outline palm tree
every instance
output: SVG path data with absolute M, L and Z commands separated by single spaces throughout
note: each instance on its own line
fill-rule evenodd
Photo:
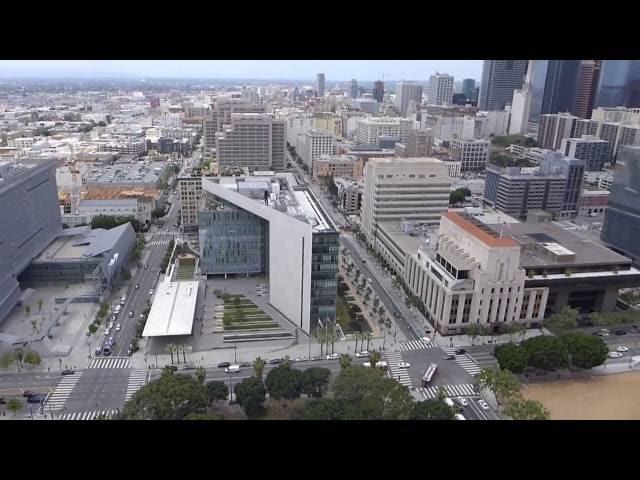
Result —
M 443 401 L 447 396 L 446 392 L 444 388 L 440 386 L 439 388 L 438 386 L 437 397 L 440 401 Z
M 183 356 L 184 363 L 188 363 L 186 361 L 186 345 L 182 344 L 184 345 L 181 345 Z
M 196 379 L 202 384 L 204 384 L 206 377 L 206 369 L 201 366 L 196 368 L 195 375 Z
M 170 344 L 168 344 L 165 349 L 170 353 L 171 357 L 171 364 L 173 364 L 173 355 L 175 347 L 176 346 L 172 343 Z
M 17 348 L 15 351 L 15 356 L 16 362 L 19 368 L 22 367 L 22 361 L 24 357 L 24 350 L 21 348 Z
M 289 355 L 287 355 L 284 357 L 284 361 L 283 364 L 288 366 L 290 367 L 293 363 L 293 362 Z
M 43 303 L 43 300 L 42 299 L 38 299 L 37 303 L 39 308 L 39 311 L 41 311 Z
M 378 363 L 380 362 L 381 356 L 379 351 L 373 350 L 370 353 L 370 362 L 371 366 L 375 368 Z
M 340 366 L 343 370 L 347 368 L 351 365 L 352 361 L 352 360 L 350 356 L 346 354 L 342 354 L 339 358 L 339 362 Z
M 263 372 L 266 364 L 265 360 L 261 359 L 261 357 L 258 357 L 254 360 L 252 365 L 257 378 L 262 379 Z
M 370 342 L 373 337 L 373 336 L 370 332 L 366 332 L 365 334 L 364 332 L 364 337 L 367 341 L 367 350 L 369 350 Z

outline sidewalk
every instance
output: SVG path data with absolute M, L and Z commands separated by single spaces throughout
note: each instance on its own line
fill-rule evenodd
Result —
M 474 343 L 469 335 L 458 335 L 442 336 L 437 331 L 432 340 L 442 348 L 453 348 L 473 346 L 505 344 L 512 342 L 520 342 L 523 338 L 522 334 L 515 334 L 511 336 L 507 334 L 501 335 L 494 335 L 493 340 L 490 335 L 482 336 L 477 336 Z M 526 330 L 525 339 L 527 339 L 542 335 L 540 328 Z M 551 336 L 551 333 L 543 328 L 545 336 Z

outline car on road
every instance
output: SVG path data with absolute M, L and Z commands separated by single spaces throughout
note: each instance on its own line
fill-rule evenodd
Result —
M 463 407 L 468 407 L 468 401 L 463 397 L 458 397 L 457 400 L 459 404 Z
M 28 397 L 27 400 L 28 403 L 40 403 L 44 402 L 45 397 L 40 395 L 41 394 L 36 394 L 36 395 Z
M 39 393 L 35 392 L 32 391 L 27 390 L 22 393 L 23 397 L 27 397 L 37 396 L 38 394 Z
M 398 365 L 399 368 L 409 368 L 411 364 L 403 361 L 404 362 L 400 362 Z
M 126 296 L 122 296 L 120 299 L 120 305 L 123 306 L 124 306 L 126 300 Z
M 148 264 L 145 264 L 144 267 L 144 269 L 148 269 Z
M 114 326 L 114 322 L 110 322 L 107 327 L 107 329 L 112 329 Z
M 400 315 L 401 314 L 397 311 L 396 310 L 393 314 L 395 317 L 399 317 Z
M 102 347 L 100 346 L 98 346 L 95 351 L 95 355 L 98 356 L 102 353 Z
M 154 291 L 152 288 L 149 292 L 149 295 L 153 295 Z
M 455 360 L 455 355 L 451 354 L 447 354 L 444 358 L 444 360 Z
M 425 336 L 426 337 L 422 337 L 421 340 L 427 343 L 430 343 L 431 341 L 431 339 L 430 338 Z
M 339 359 L 339 355 L 338 353 L 334 353 L 326 356 L 326 360 L 335 360 Z
M 455 352 L 456 355 L 461 355 L 466 353 L 466 350 L 462 348 L 458 349 L 456 349 Z
M 356 352 L 356 358 L 368 358 L 370 357 L 370 353 L 367 351 Z
M 252 367 L 252 364 L 248 362 L 243 362 L 245 363 L 240 363 L 239 366 L 244 368 L 247 367 Z
M 623 354 L 619 352 L 613 351 L 612 351 L 608 353 L 608 357 L 611 358 L 619 358 L 623 356 Z
M 196 366 L 192 363 L 186 363 L 188 364 L 184 364 L 182 367 L 183 370 L 192 370 L 196 368 Z
M 138 285 L 137 283 L 135 286 L 135 289 L 139 289 L 140 287 L 139 283 Z
M 134 317 L 134 311 L 130 311 L 129 313 L 129 317 L 131 318 Z
M 170 370 L 174 372 L 178 370 L 178 367 L 176 365 L 168 364 L 163 368 Z
M 228 362 L 222 362 L 217 365 L 219 369 L 220 368 L 226 368 L 230 366 L 231 364 Z
M 130 347 L 127 351 L 127 356 L 131 356 L 133 352 L 133 351 Z
M 105 332 L 106 337 L 107 336 L 110 335 L 111 331 L 110 328 L 107 328 Z
M 284 360 L 279 358 L 275 358 L 268 361 L 268 365 L 269 364 L 275 365 L 283 363 Z
M 225 368 L 225 373 L 229 373 L 227 374 L 234 373 L 238 373 L 240 370 L 240 365 L 230 365 L 229 367 Z
M 141 313 L 140 315 L 140 319 L 144 319 L 144 314 Z
M 617 346 L 616 351 L 619 352 L 625 352 L 629 351 L 629 348 L 625 346 Z
M 620 329 L 620 330 L 615 331 L 615 334 L 621 336 L 621 335 L 625 335 L 628 333 L 624 330 Z
M 488 411 L 490 408 L 486 401 L 482 400 L 478 400 L 478 404 L 483 410 Z
M 121 330 L 121 325 L 119 322 L 116 326 L 115 331 L 118 332 Z
M 0 397 L 0 404 L 6 404 L 6 401 L 4 397 Z
M 61 375 L 71 375 L 75 374 L 75 370 L 71 369 L 66 369 L 61 372 Z

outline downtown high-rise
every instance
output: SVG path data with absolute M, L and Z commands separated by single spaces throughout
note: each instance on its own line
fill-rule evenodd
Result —
M 478 102 L 478 108 L 483 111 L 498 110 L 503 110 L 507 104 L 511 104 L 513 96 L 514 90 L 519 89 L 523 86 L 524 78 L 527 71 L 528 60 L 486 60 L 483 65 L 483 69 Z

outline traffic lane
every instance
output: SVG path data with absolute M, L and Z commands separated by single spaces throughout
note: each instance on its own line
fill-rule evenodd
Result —
M 438 364 L 438 370 L 432 382 L 434 386 L 447 385 L 470 384 L 475 382 L 475 378 L 468 373 L 454 360 L 444 360 L 445 354 L 444 350 L 437 348 L 425 349 L 402 352 L 402 356 L 405 361 L 411 363 L 411 367 L 408 372 L 413 385 L 422 386 L 422 378 L 428 366 L 432 363 Z
M 469 399 L 469 410 L 473 413 L 477 420 L 488 420 L 488 418 L 485 411 L 481 409 L 477 403 L 477 399 Z
M 395 324 L 405 337 L 409 339 L 417 339 L 421 337 L 415 335 L 408 325 L 405 325 L 403 316 L 395 317 L 394 312 L 399 311 L 389 295 L 379 282 L 376 276 L 372 274 L 366 263 L 361 259 L 358 252 L 353 245 L 350 239 L 340 237 L 341 243 L 349 249 L 351 258 L 355 261 L 359 268 L 367 277 L 372 279 L 372 285 L 376 293 L 385 307 L 389 316 L 395 319 Z
M 69 411 L 79 411 L 86 410 L 119 408 L 123 404 L 126 388 L 130 373 L 130 369 L 90 369 L 85 372 L 75 385 L 63 406 Z

